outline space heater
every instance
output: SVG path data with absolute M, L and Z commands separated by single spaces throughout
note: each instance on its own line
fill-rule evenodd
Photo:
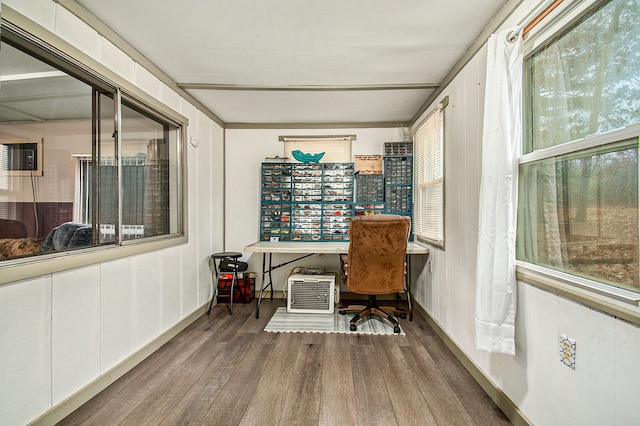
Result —
M 339 295 L 337 295 L 336 276 L 335 274 L 314 275 L 304 274 L 291 274 L 288 279 L 287 304 L 287 312 L 308 313 L 325 313 L 332 314 L 334 311 L 334 305 L 339 299 Z

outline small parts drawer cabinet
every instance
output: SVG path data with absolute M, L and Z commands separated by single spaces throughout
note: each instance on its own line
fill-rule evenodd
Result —
M 354 163 L 265 163 L 261 166 L 261 194 L 260 241 L 347 241 L 349 220 L 353 213 L 354 187 Z

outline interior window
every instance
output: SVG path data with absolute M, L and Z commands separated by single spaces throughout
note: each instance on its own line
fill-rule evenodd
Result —
M 88 84 L 6 43 L 2 43 L 0 50 L 0 154 L 2 165 L 0 172 L 0 235 L 2 259 L 95 245 L 90 222 L 82 222 L 74 214 L 76 172 L 73 155 L 79 152 L 92 152 L 92 106 L 95 89 Z M 55 235 L 52 230 L 64 224 L 68 224 Z M 31 148 L 30 141 L 37 141 L 35 148 Z
M 124 100 L 122 110 L 122 150 L 123 160 L 132 159 L 123 162 L 122 187 L 122 217 L 123 221 L 122 232 L 124 239 L 159 236 L 181 232 L 181 204 L 177 202 L 180 196 L 179 149 L 179 128 L 174 124 L 160 118 L 133 101 Z
M 640 81 L 637 76 L 640 64 L 640 6 L 637 1 L 612 0 L 534 53 L 525 62 L 528 77 L 525 89 L 527 113 L 525 147 L 520 169 L 518 236 L 518 259 L 595 281 L 639 292 L 638 247 L 638 135 L 640 131 Z
M 3 29 L 0 53 L 0 261 L 109 244 L 122 244 L 134 240 L 182 233 L 181 125 L 155 111 L 105 83 L 95 83 L 96 77 L 81 69 L 72 68 L 53 54 L 24 40 L 15 43 L 15 35 L 7 37 Z

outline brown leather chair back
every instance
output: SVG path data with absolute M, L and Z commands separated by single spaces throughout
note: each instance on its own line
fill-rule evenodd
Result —
M 350 241 L 348 256 L 348 266 L 347 287 L 349 291 L 360 294 L 374 295 L 395 293 L 404 289 L 405 259 L 407 244 L 410 231 L 410 218 L 406 216 L 394 215 L 370 215 L 351 218 L 349 233 Z

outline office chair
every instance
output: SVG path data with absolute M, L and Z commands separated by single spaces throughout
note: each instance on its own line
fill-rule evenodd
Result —
M 396 319 L 386 312 L 398 313 L 402 319 L 407 317 L 403 310 L 390 306 L 379 306 L 376 299 L 376 295 L 397 293 L 405 289 L 405 258 L 410 229 L 410 220 L 409 216 L 389 215 L 370 215 L 351 218 L 349 230 L 350 241 L 344 274 L 346 281 L 347 289 L 351 292 L 368 296 L 367 306 L 355 305 L 339 308 L 339 313 L 344 314 L 349 311 L 360 310 L 350 321 L 350 331 L 356 331 L 358 322 L 369 315 L 375 315 L 389 322 L 394 328 L 394 333 L 400 333 L 400 328 Z

